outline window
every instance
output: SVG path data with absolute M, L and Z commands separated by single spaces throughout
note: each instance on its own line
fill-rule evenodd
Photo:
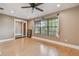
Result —
M 59 21 L 57 17 L 49 19 L 46 20 L 44 19 L 45 20 L 35 21 L 35 32 L 33 33 L 37 34 L 50 36 L 54 36 L 58 35 L 59 31 Z
M 51 18 L 53 19 L 49 19 L 48 24 L 49 32 L 49 36 L 55 35 L 59 34 L 58 33 L 59 28 L 58 30 L 59 25 L 58 18 Z
M 40 28 L 41 30 L 41 22 L 40 21 L 36 21 L 35 24 L 35 32 L 36 34 L 40 34 L 41 33 Z
M 47 20 L 42 20 L 41 23 L 41 35 L 47 35 Z

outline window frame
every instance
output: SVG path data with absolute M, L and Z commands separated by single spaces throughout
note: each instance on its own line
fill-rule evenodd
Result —
M 42 33 L 41 33 L 42 31 L 41 30 L 44 27 L 41 27 L 41 23 L 42 21 L 46 21 L 47 22 L 47 25 L 45 26 L 43 26 L 47 28 L 47 31 L 46 32 L 48 33 L 46 35 L 44 34 L 46 36 L 47 35 L 47 36 L 52 36 L 55 35 L 56 36 L 56 32 L 57 32 L 58 35 L 59 35 L 59 20 L 58 17 L 49 18 L 49 19 L 42 19 L 38 21 L 35 21 L 35 24 L 36 22 L 40 22 L 40 34 L 37 35 L 42 35 Z M 55 31 L 56 31 L 55 34 L 50 35 L 49 32 L 52 32 L 53 33 L 53 31 L 52 30 L 50 31 L 50 27 L 51 29 L 56 29 Z M 55 20 L 55 22 L 57 22 L 58 23 L 58 25 L 55 24 L 54 25 L 52 25 L 54 22 L 53 20 Z M 50 26 L 49 26 L 49 21 L 52 21 Z M 34 34 L 37 34 L 35 33 L 35 29 L 34 29 Z M 57 28 L 55 26 L 57 26 Z M 36 28 L 36 27 L 33 27 Z M 56 20 L 58 20 L 56 21 Z M 57 29 L 58 28 L 58 30 Z M 34 25 L 35 26 L 35 25 Z

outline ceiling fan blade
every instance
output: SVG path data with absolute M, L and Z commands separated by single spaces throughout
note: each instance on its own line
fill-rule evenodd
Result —
M 35 7 L 36 9 L 42 12 L 45 11 L 39 8 Z
M 20 7 L 23 8 L 31 8 L 31 6 L 22 6 L 24 7 Z
M 38 6 L 44 4 L 42 3 L 37 3 L 34 5 Z
M 29 5 L 32 5 L 34 3 L 29 3 Z
M 0 7 L 0 10 L 4 10 L 5 9 Z

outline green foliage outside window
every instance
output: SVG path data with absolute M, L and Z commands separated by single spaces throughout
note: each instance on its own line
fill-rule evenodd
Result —
M 35 21 L 35 30 L 34 28 L 35 32 L 33 33 L 41 35 L 46 35 L 51 36 L 55 35 L 59 33 L 59 21 L 57 17 L 55 18 L 53 18 L 45 20 Z

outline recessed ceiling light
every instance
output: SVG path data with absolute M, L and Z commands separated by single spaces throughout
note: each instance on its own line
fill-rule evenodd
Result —
M 12 13 L 14 13 L 14 11 L 9 11 Z
M 57 4 L 57 7 L 60 7 L 60 4 Z

